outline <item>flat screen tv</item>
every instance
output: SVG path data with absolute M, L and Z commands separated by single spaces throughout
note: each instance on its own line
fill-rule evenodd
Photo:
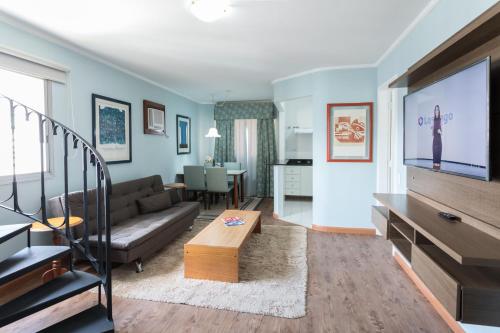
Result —
M 404 96 L 404 164 L 408 166 L 415 166 L 441 172 L 490 181 L 490 137 L 489 132 L 490 114 L 489 105 L 490 80 L 490 59 L 487 58 L 408 95 Z

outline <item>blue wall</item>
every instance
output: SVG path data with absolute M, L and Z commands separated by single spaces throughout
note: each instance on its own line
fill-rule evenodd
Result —
M 109 166 L 112 180 L 117 182 L 155 174 L 160 174 L 165 182 L 173 181 L 176 171 L 181 169 L 184 164 L 199 162 L 199 131 L 198 114 L 208 109 L 192 101 L 103 64 L 63 47 L 4 23 L 0 22 L 0 45 L 60 64 L 70 69 L 68 85 L 53 84 L 53 115 L 56 119 L 73 128 L 90 142 L 92 138 L 91 107 L 91 94 L 95 93 L 130 102 L 132 106 L 132 142 L 133 162 Z M 143 135 L 143 123 L 142 104 L 143 98 L 167 105 L 167 137 L 147 135 Z M 188 116 L 192 118 L 192 153 L 188 155 L 176 155 L 175 117 L 177 113 Z M 25 182 L 20 185 L 20 193 L 22 197 L 22 207 L 28 211 L 39 207 L 39 182 Z M 52 196 L 63 193 L 62 166 L 59 162 L 55 167 L 55 178 L 47 180 L 47 195 Z M 75 155 L 70 162 L 73 167 L 70 176 L 70 190 L 81 190 L 80 159 Z M 16 215 L 5 211 L 0 211 L 0 225 L 24 221 Z M 10 242 L 7 247 L 0 247 L 0 257 L 4 257 L 21 246 L 22 242 L 17 239 Z M 4 198 L 10 191 L 10 186 L 0 186 L 0 198 Z M 61 144 L 55 144 L 56 162 L 61 155 Z M 69 106 L 69 96 L 71 96 L 73 107 L 73 114 Z M 34 235 L 34 241 L 45 241 L 38 235 Z
M 214 114 L 214 104 L 200 104 L 198 107 L 199 114 L 198 121 L 198 126 L 199 138 L 198 147 L 199 161 L 203 163 L 207 156 L 208 155 L 213 156 L 215 139 L 203 137 L 208 133 L 209 128 L 215 127 Z
M 378 66 L 378 84 L 382 84 L 396 75 L 402 74 L 409 67 L 432 50 L 497 2 L 497 0 L 440 0 L 436 5 L 397 46 Z
M 370 207 L 373 201 L 372 194 L 375 190 L 376 180 L 376 141 L 373 146 L 374 162 L 370 163 L 332 163 L 326 162 L 326 144 L 327 140 L 326 107 L 327 103 L 360 102 L 376 102 L 376 68 L 370 68 L 366 69 L 347 69 L 323 71 L 275 83 L 274 87 L 274 101 L 281 101 L 311 95 L 313 102 L 313 156 L 314 160 L 313 171 L 313 224 L 325 226 L 348 227 L 362 227 L 372 228 L 370 220 Z M 377 115 L 374 108 L 374 129 L 373 138 L 376 138 Z

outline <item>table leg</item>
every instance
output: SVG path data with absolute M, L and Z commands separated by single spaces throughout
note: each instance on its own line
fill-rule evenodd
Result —
M 58 259 L 52 261 L 52 268 L 44 273 L 42 276 L 42 283 L 46 283 L 50 281 L 67 272 L 68 271 L 66 268 L 62 267 L 62 263 L 60 259 Z
M 238 176 L 236 175 L 234 175 L 234 187 L 233 194 L 234 194 L 233 198 L 234 202 L 234 208 L 238 209 L 238 203 L 239 199 L 238 194 Z
M 58 258 L 52 261 L 52 268 L 47 271 L 42 275 L 42 279 L 43 283 L 49 282 L 50 281 L 54 279 L 68 271 L 67 269 L 63 267 L 63 263 L 62 259 Z M 65 239 L 61 236 L 55 231 L 53 231 L 52 234 L 52 240 L 54 245 L 64 245 L 66 244 Z M 71 258 L 68 259 L 71 260 Z
M 261 220 L 259 216 L 259 219 L 256 224 L 253 230 L 253 233 L 261 233 Z
M 244 187 L 244 174 L 241 174 L 240 177 L 240 182 L 241 190 L 240 192 L 241 202 L 244 202 L 244 192 L 245 194 Z

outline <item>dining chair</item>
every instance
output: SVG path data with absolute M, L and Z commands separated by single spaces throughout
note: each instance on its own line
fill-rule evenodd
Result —
M 224 167 L 228 170 L 241 170 L 242 166 L 240 162 L 224 162 Z M 230 185 L 234 185 L 234 176 L 228 176 L 228 180 Z M 241 183 L 239 183 L 238 188 L 238 190 L 241 191 Z M 242 192 L 238 192 L 240 193 Z
M 226 209 L 229 209 L 229 199 L 230 193 L 234 190 L 234 186 L 230 185 L 227 178 L 227 169 L 222 167 L 215 167 L 213 168 L 206 168 L 207 190 L 210 197 L 214 194 L 225 194 L 226 200 Z M 209 199 L 209 208 L 210 206 L 211 199 Z M 234 203 L 234 197 L 233 199 L 233 205 Z
M 196 200 L 198 195 L 201 191 L 203 197 L 204 207 L 207 210 L 207 200 L 206 196 L 207 194 L 207 190 L 205 174 L 205 170 L 204 166 L 193 165 L 191 166 L 184 166 L 184 182 L 186 186 L 186 191 L 190 192 L 194 192 Z
M 241 163 L 239 162 L 224 162 L 223 166 L 228 170 L 241 170 Z

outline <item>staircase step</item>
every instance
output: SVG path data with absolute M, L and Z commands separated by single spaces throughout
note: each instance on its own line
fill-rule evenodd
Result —
M 0 327 L 20 319 L 50 306 L 102 284 L 100 278 L 91 274 L 79 271 L 69 271 L 41 286 L 1 306 L 0 307 Z
M 6 241 L 31 228 L 31 223 L 22 223 L 24 224 L 19 224 L 1 225 L 0 228 L 0 244 Z
M 50 262 L 55 259 L 68 255 L 71 251 L 68 246 L 31 246 L 33 247 L 28 247 L 21 250 L 9 257 L 0 263 L 0 285 L 10 281 L 32 270 L 42 266 L 45 264 Z
M 100 304 L 66 319 L 54 325 L 40 331 L 38 333 L 91 333 L 114 332 L 114 322 L 107 319 L 106 308 Z

